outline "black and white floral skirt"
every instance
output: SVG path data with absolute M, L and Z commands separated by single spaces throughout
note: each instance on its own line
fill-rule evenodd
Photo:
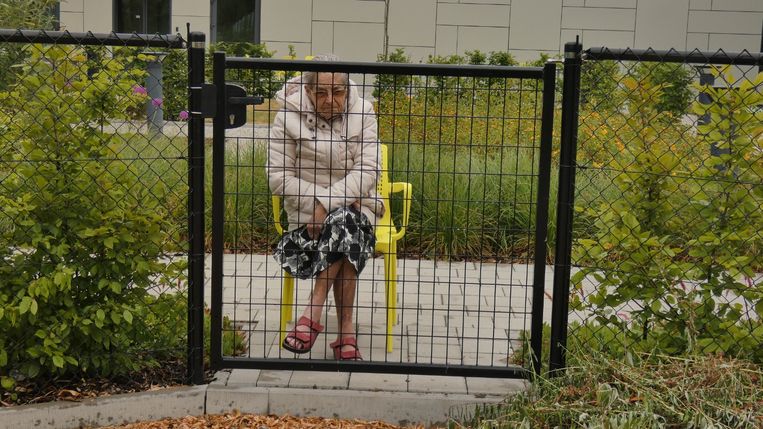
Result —
M 352 263 L 358 274 L 362 271 L 368 259 L 374 255 L 375 237 L 372 225 L 366 216 L 352 207 L 344 207 L 335 210 L 328 214 L 320 232 L 318 239 L 313 240 L 309 237 L 306 225 L 285 233 L 277 245 L 273 256 L 282 268 L 293 276 L 302 279 L 312 278 L 326 269 L 333 263 L 345 257 Z

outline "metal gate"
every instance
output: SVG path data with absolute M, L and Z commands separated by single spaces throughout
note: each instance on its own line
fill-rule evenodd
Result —
M 219 52 L 214 54 L 214 113 L 212 177 L 211 358 L 213 368 L 243 368 L 375 372 L 527 378 L 540 370 L 545 279 L 556 64 L 539 67 L 475 66 L 467 65 L 372 63 L 233 58 Z M 280 347 L 285 334 L 291 330 L 312 289 L 311 281 L 290 279 L 271 255 L 285 222 L 276 229 L 274 221 L 281 213 L 270 193 L 266 172 L 273 119 L 281 108 L 278 91 L 291 82 L 300 94 L 305 90 L 300 79 L 310 73 L 346 73 L 347 103 L 369 101 L 374 113 L 365 110 L 364 127 L 375 127 L 377 139 L 363 144 L 380 144 L 382 156 L 378 178 L 391 191 L 387 209 L 395 226 L 385 230 L 397 240 L 380 251 L 382 225 L 376 228 L 377 250 L 355 282 L 353 324 L 364 361 L 335 361 L 329 344 L 337 330 L 330 296 L 326 299 L 320 323 L 326 326 L 309 353 L 296 355 Z M 349 126 L 351 106 L 338 123 Z

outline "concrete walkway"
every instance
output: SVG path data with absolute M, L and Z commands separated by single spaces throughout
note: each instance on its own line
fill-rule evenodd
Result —
M 386 312 L 383 258 L 371 260 L 359 279 L 355 315 L 359 346 L 366 362 L 406 363 L 426 366 L 432 364 L 466 365 L 500 369 L 514 367 L 512 355 L 520 345 L 520 331 L 530 329 L 532 298 L 532 265 L 460 262 L 451 263 L 417 260 L 398 260 L 397 317 L 393 331 L 394 347 L 390 354 L 385 350 Z M 217 379 L 207 390 L 206 413 L 226 412 L 235 409 L 245 412 L 297 415 L 338 416 L 346 418 L 380 419 L 393 423 L 421 422 L 427 424 L 443 424 L 449 417 L 473 412 L 474 404 L 500 402 L 508 395 L 525 390 L 528 385 L 524 380 L 496 378 L 418 375 L 411 374 L 242 369 L 219 371 Z M 326 327 L 310 354 L 296 355 L 281 348 L 279 338 L 282 274 L 271 255 L 224 255 L 223 270 L 223 313 L 246 335 L 247 353 L 232 358 L 256 358 L 285 364 L 296 359 L 333 360 L 328 343 L 336 339 L 337 327 L 331 293 L 321 321 Z M 295 286 L 298 317 L 307 301 L 313 283 L 298 280 Z M 550 322 L 552 267 L 546 267 L 543 319 Z M 206 303 L 211 303 L 211 257 L 206 260 Z
M 359 279 L 356 300 L 355 321 L 360 349 L 366 361 L 423 364 L 473 365 L 502 368 L 512 366 L 512 355 L 521 345 L 521 332 L 530 330 L 532 303 L 532 265 L 461 262 L 449 263 L 420 260 L 398 260 L 397 316 L 392 333 L 394 345 L 391 353 L 386 353 L 386 309 L 383 258 L 371 260 Z M 281 348 L 279 338 L 279 317 L 282 304 L 281 292 L 282 272 L 269 255 L 225 255 L 223 271 L 223 312 L 247 337 L 247 357 L 275 359 L 333 359 L 329 343 L 335 340 L 338 333 L 333 298 L 330 294 L 321 322 L 326 328 L 311 352 L 303 355 L 296 355 Z M 296 281 L 296 319 L 300 315 L 308 298 L 312 285 L 311 281 Z M 550 323 L 551 311 L 552 267 L 547 267 L 543 308 L 543 320 Z M 211 303 L 211 260 L 207 260 L 206 302 Z
M 408 363 L 425 366 L 435 364 L 464 365 L 501 369 L 513 367 L 512 355 L 520 345 L 520 331 L 530 329 L 532 298 L 532 265 L 460 262 L 448 263 L 420 260 L 398 260 L 397 317 L 393 330 L 394 346 L 392 353 L 385 351 L 386 319 L 384 260 L 380 258 L 371 260 L 359 279 L 355 315 L 359 346 L 366 362 Z M 328 415 L 377 417 L 394 422 L 408 421 L 441 422 L 458 405 L 501 401 L 506 395 L 523 390 L 527 386 L 524 380 L 384 373 L 380 374 L 282 370 L 234 369 L 221 372 L 208 393 L 207 413 L 234 408 L 244 411 L 286 412 L 296 415 Z M 223 313 L 246 335 L 248 346 L 245 358 L 267 358 L 269 362 L 278 361 L 286 365 L 295 359 L 333 360 L 329 344 L 338 332 L 332 295 L 321 319 L 326 328 L 309 354 L 296 355 L 281 348 L 279 338 L 279 318 L 281 307 L 281 271 L 270 255 L 225 255 L 223 265 Z M 546 267 L 543 319 L 549 323 L 551 318 L 552 267 Z M 311 286 L 310 281 L 296 281 L 297 317 L 307 301 Z M 211 302 L 211 257 L 206 260 L 207 282 L 205 287 L 207 305 Z M 389 408 L 390 398 L 402 398 L 403 403 L 395 405 L 398 411 Z M 367 397 L 367 404 L 359 411 L 357 401 Z

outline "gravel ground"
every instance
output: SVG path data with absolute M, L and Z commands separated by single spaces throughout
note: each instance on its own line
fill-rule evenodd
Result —
M 114 426 L 102 427 L 101 429 L 229 429 L 294 429 L 298 428 L 313 429 L 403 429 L 403 427 L 377 421 L 330 419 L 315 417 L 309 417 L 301 418 L 289 416 L 266 416 L 247 414 L 226 414 L 222 415 L 207 415 L 199 417 L 188 416 L 180 419 L 167 419 L 156 421 L 134 423 L 120 426 Z M 424 429 L 424 426 L 406 426 L 405 429 Z

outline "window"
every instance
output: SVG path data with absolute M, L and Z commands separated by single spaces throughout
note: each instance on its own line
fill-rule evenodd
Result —
M 260 5 L 260 0 L 213 0 L 212 3 L 212 27 L 213 42 L 250 42 L 259 43 L 260 37 L 259 31 Z
M 115 23 L 116 31 L 122 33 L 134 33 L 132 32 L 153 34 L 158 33 L 167 35 L 170 31 L 170 0 L 115 0 Z

